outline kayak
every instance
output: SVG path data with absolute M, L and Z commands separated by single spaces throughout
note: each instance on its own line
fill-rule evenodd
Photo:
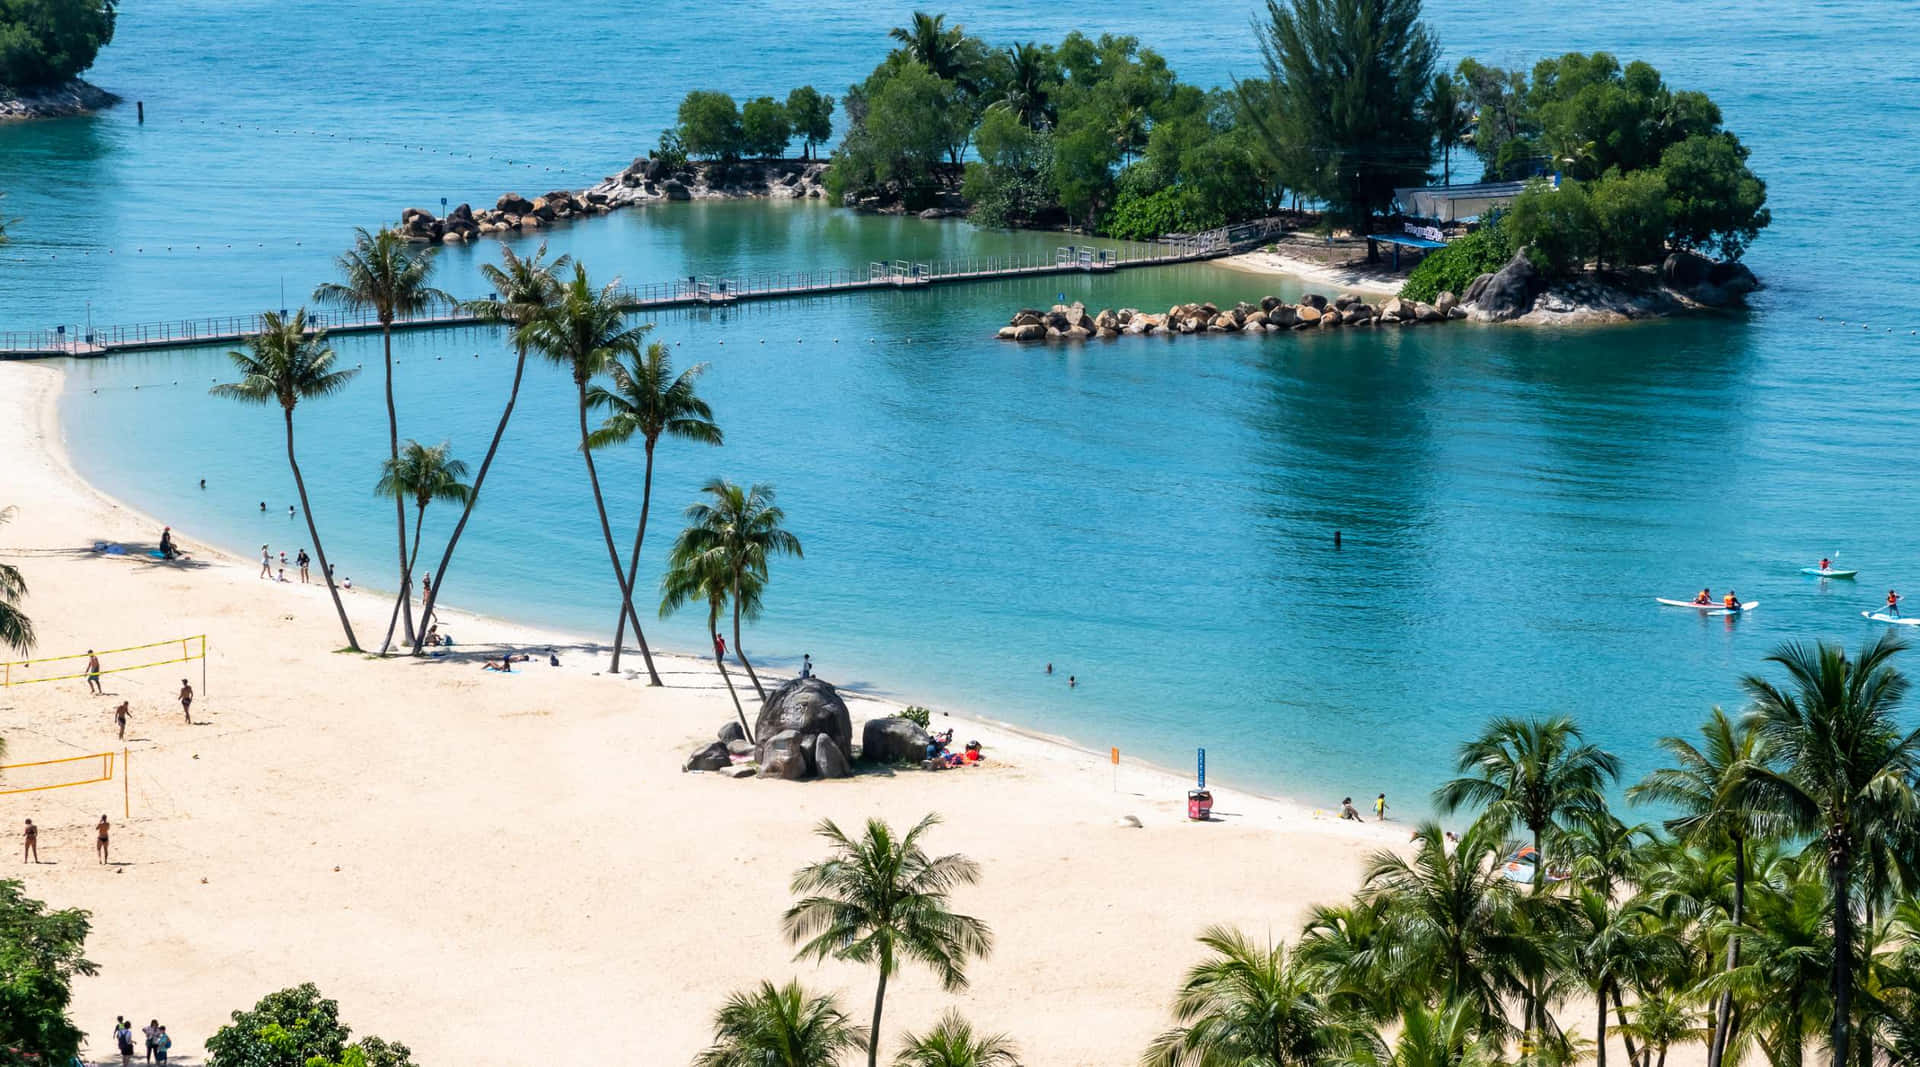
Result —
M 1883 612 L 1875 612 L 1861 611 L 1862 616 L 1872 621 L 1896 625 L 1911 626 L 1920 625 L 1920 617 L 1901 617 L 1889 615 Z
M 1743 612 L 1752 610 L 1758 606 L 1759 600 L 1742 602 L 1737 609 L 1729 609 L 1722 603 L 1718 602 L 1699 604 L 1689 600 L 1679 600 L 1663 598 L 1655 598 L 1658 603 L 1667 606 L 1687 608 L 1692 608 L 1703 611 L 1725 614 L 1730 614 L 1735 610 Z
M 1833 579 L 1853 579 L 1859 574 L 1857 570 L 1822 569 L 1815 567 L 1805 567 L 1800 571 L 1807 575 Z

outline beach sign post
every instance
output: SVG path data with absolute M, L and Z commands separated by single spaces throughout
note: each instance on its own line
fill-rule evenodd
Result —
M 1206 749 L 1200 746 L 1197 750 L 1197 788 L 1203 791 L 1206 787 Z
M 1192 821 L 1210 821 L 1213 798 L 1205 786 L 1205 748 L 1197 748 L 1197 787 L 1188 793 L 1188 818 Z
M 1120 760 L 1120 751 L 1116 746 L 1111 748 L 1110 760 L 1112 765 L 1113 787 L 1113 791 L 1117 793 L 1117 770 Z

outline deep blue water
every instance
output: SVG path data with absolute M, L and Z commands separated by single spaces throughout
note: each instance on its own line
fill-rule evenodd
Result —
M 831 680 L 874 685 L 1182 765 L 1204 743 L 1214 775 L 1317 800 L 1387 788 L 1417 804 L 1463 736 L 1492 714 L 1570 711 L 1641 772 L 1657 735 L 1688 729 L 1781 639 L 1865 636 L 1858 609 L 1920 575 L 1912 453 L 1920 353 L 1903 249 L 1882 235 L 1919 199 L 1914 9 L 1867 4 L 1430 3 L 1427 13 L 1450 52 L 1510 65 L 1568 49 L 1611 48 L 1715 96 L 1769 183 L 1776 222 L 1748 258 L 1770 286 L 1749 318 L 1582 331 L 1441 330 L 1119 343 L 1043 353 L 990 339 L 1009 309 L 1060 294 L 1108 305 L 1293 293 L 1292 285 L 1206 267 L 817 301 L 660 318 L 681 359 L 713 364 L 704 385 L 729 436 L 725 448 L 662 447 L 651 561 L 698 484 L 713 474 L 774 483 L 808 555 L 782 563 L 748 647 L 777 662 L 810 650 Z M 905 5 L 659 5 L 602 13 L 549 3 L 467 5 L 456 18 L 407 4 L 222 3 L 130 6 L 94 80 L 148 105 L 144 128 L 125 107 L 91 119 L 0 128 L 0 184 L 15 241 L 0 252 L 0 328 L 155 319 L 276 307 L 311 289 L 354 226 L 391 220 L 402 206 L 583 186 L 645 149 L 686 87 L 729 88 L 738 98 L 809 82 L 835 94 L 875 63 Z M 225 372 L 219 352 L 197 350 L 76 364 L 66 430 L 83 473 L 177 527 L 243 552 L 264 540 L 297 548 L 275 416 L 212 402 L 204 387 Z M 568 383 L 544 368 L 531 380 L 448 592 L 460 605 L 595 632 L 612 619 L 610 581 L 576 452 Z M 964 224 L 872 219 L 811 205 L 720 204 L 651 208 L 552 231 L 547 239 L 605 276 L 645 282 L 695 272 L 861 266 L 872 258 L 1048 250 L 1052 237 L 977 232 Z M 304 465 L 339 568 L 362 585 L 391 584 L 389 519 L 368 493 L 385 442 L 377 376 L 301 414 Z M 1056 39 L 1072 25 L 1139 34 L 1188 78 L 1210 84 L 1258 70 L 1244 2 L 1163 7 L 1125 0 L 1097 11 L 1005 3 L 949 5 L 951 16 L 995 40 Z M 511 367 L 498 338 L 476 331 L 397 340 L 402 432 L 479 459 Z M 1653 606 L 1704 584 L 1766 603 L 1735 623 Z M 602 461 L 626 541 L 637 502 L 637 454 Z M 1796 568 L 1832 551 L 1864 573 L 1859 586 L 1803 580 Z M 446 286 L 468 293 L 485 244 L 445 255 Z M 377 368 L 377 340 L 341 337 L 342 358 Z M 660 625 L 659 640 L 694 648 L 699 618 Z

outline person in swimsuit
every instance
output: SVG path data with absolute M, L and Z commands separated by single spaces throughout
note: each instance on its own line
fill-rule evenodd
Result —
M 124 701 L 114 709 L 114 719 L 118 732 L 118 739 L 125 740 L 125 730 L 130 718 L 130 702 Z
M 187 724 L 192 725 L 190 710 L 194 697 L 194 692 L 188 680 L 183 678 L 181 687 L 178 696 Z
M 96 827 L 97 833 L 97 843 L 96 847 L 99 863 L 104 864 L 108 863 L 110 827 L 107 817 L 103 814 Z
M 261 569 L 260 578 L 272 578 L 271 561 L 271 556 L 268 545 L 262 545 L 261 552 Z
M 101 667 L 100 661 L 93 651 L 89 650 L 87 654 L 89 658 L 85 669 L 86 681 L 91 693 L 95 695 L 103 695 L 103 689 L 100 679 Z
M 301 583 L 306 585 L 309 581 L 309 567 L 311 560 L 304 547 L 299 550 L 297 561 Z
M 1340 817 L 1343 821 L 1348 820 L 1358 822 L 1362 821 L 1357 811 L 1352 804 L 1351 796 L 1343 798 Z
M 37 841 L 38 829 L 31 818 L 25 820 L 23 856 L 23 863 L 30 861 L 37 864 L 40 862 L 37 851 Z

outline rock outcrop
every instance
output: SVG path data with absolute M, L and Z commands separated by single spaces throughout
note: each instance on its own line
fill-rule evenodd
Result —
M 1565 278 L 1549 279 L 1536 269 L 1523 250 L 1498 272 L 1476 277 L 1457 306 L 1445 310 L 1448 317 L 1465 315 L 1479 321 L 1547 325 L 1608 324 L 1663 317 L 1700 310 L 1738 307 L 1760 284 L 1750 270 L 1738 262 L 1719 263 L 1689 252 L 1671 253 L 1657 270 L 1643 267 L 1600 271 L 1582 271 Z
M 1091 315 L 1082 303 L 1054 305 L 1050 310 L 1022 309 L 995 336 L 1012 341 L 1084 341 L 1090 338 L 1113 339 L 1123 335 L 1261 333 L 1295 330 L 1392 325 L 1437 324 L 1465 316 L 1448 293 L 1437 306 L 1391 298 L 1377 309 L 1353 294 L 1344 294 L 1331 301 L 1323 295 L 1308 293 L 1292 304 L 1270 295 L 1256 303 L 1242 302 L 1225 308 L 1213 303 L 1174 304 L 1163 314 L 1146 313 L 1134 308 L 1103 309 Z
M 916 723 L 900 717 L 886 717 L 868 720 L 863 726 L 861 752 L 861 759 L 871 763 L 916 762 L 925 758 L 931 738 L 925 730 Z
M 120 97 L 80 79 L 74 79 L 61 85 L 40 88 L 14 90 L 0 85 L 0 121 L 23 120 L 77 116 L 103 109 L 119 102 Z
M 1477 277 L 1469 288 L 1467 302 L 1473 306 L 1473 317 L 1480 321 L 1499 322 L 1515 319 L 1531 310 L 1535 300 L 1545 289 L 1544 281 L 1528 256 L 1526 249 L 1518 250 L 1501 271 Z

